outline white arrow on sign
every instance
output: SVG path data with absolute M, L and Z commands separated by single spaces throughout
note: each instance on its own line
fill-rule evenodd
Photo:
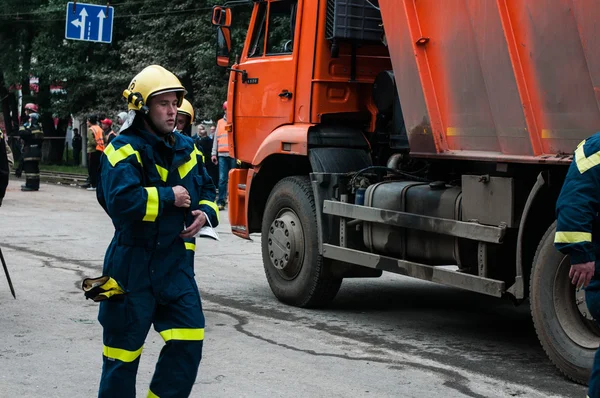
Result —
M 88 15 L 85 8 L 83 8 L 79 15 L 81 16 L 81 20 L 79 19 L 72 21 L 71 23 L 75 26 L 80 28 L 80 39 L 84 41 L 85 33 L 85 26 L 86 18 Z
M 99 20 L 98 35 L 98 41 L 102 41 L 103 30 L 103 26 L 104 20 L 106 17 L 106 16 L 103 9 L 101 9 L 97 16 Z

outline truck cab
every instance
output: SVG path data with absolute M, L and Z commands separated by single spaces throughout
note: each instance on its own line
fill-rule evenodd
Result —
M 251 233 L 260 231 L 261 210 L 267 199 L 263 188 L 257 189 L 256 197 L 250 200 L 252 180 L 267 163 L 270 175 L 258 180 L 270 188 L 283 176 L 312 170 L 308 157 L 310 148 L 368 148 L 370 144 L 363 132 L 373 130 L 377 113 L 371 94 L 374 78 L 382 71 L 391 69 L 389 54 L 381 40 L 383 33 L 377 11 L 366 5 L 362 7 L 346 6 L 361 14 L 361 20 L 348 16 L 346 21 L 342 21 L 343 9 L 332 10 L 323 2 L 315 0 L 279 0 L 254 2 L 250 25 L 243 49 L 238 61 L 230 67 L 228 98 L 228 109 L 230 155 L 242 161 L 247 167 L 233 171 L 231 177 L 230 211 L 234 233 L 245 238 Z M 226 47 L 230 40 L 229 23 L 218 25 L 222 54 L 229 53 Z M 216 18 L 231 19 L 230 11 L 222 10 Z M 343 132 L 327 126 L 346 126 Z M 221 57 L 219 62 L 227 65 L 227 57 Z M 366 31 L 360 27 L 366 23 L 370 24 Z M 246 191 L 240 192 L 239 187 L 245 187 Z

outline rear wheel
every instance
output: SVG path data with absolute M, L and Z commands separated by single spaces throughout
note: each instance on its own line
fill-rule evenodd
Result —
M 590 314 L 585 301 L 584 289 L 577 290 L 571 283 L 569 278 L 570 260 L 554 248 L 554 237 L 556 230 L 556 222 L 547 231 L 540 242 L 535 257 L 531 275 L 530 290 L 531 310 L 536 331 L 539 339 L 545 351 L 553 363 L 570 379 L 582 384 L 586 384 L 590 374 L 595 353 L 600 342 L 600 328 Z
M 262 256 L 267 280 L 275 296 L 282 302 L 299 307 L 322 307 L 331 302 L 339 290 L 342 279 L 332 277 L 328 272 L 326 259 L 319 255 L 318 246 L 318 230 L 314 197 L 309 177 L 294 176 L 285 178 L 277 183 L 268 198 L 262 223 Z

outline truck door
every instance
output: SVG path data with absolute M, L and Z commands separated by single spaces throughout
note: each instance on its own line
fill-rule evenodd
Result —
M 298 36 L 296 29 L 296 18 L 298 7 L 298 0 L 272 0 L 259 3 L 255 8 L 252 19 L 253 29 L 236 69 L 246 71 L 244 79 L 240 73 L 231 77 L 236 79 L 233 118 L 236 157 L 246 162 L 251 162 L 260 145 L 269 134 L 279 126 L 293 122 L 294 113 L 297 46 L 294 39 Z

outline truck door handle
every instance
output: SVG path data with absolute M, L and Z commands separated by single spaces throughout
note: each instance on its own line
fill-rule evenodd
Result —
M 284 98 L 291 99 L 293 96 L 293 94 L 287 90 L 283 90 L 282 92 L 278 94 L 280 98 Z

